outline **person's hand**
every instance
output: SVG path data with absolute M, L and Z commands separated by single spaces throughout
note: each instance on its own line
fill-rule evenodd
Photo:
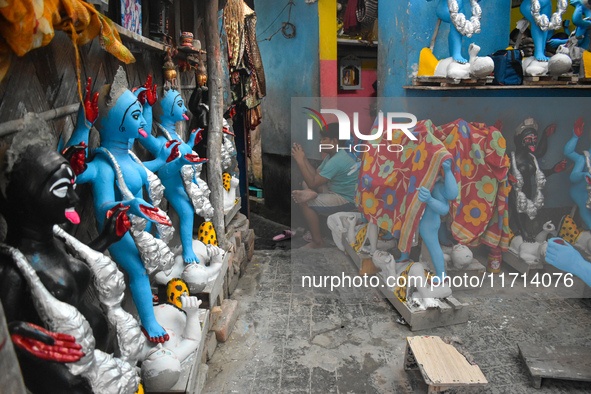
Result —
M 293 142 L 292 149 L 292 155 L 297 162 L 304 160 L 306 157 L 305 153 L 302 148 L 300 144 L 294 143 Z
M 431 193 L 428 189 L 424 187 L 420 187 L 418 190 L 419 192 L 418 197 L 419 201 L 426 203 L 428 203 L 431 201 L 432 197 Z
M 452 161 L 451 159 L 448 159 L 444 161 L 441 166 L 444 171 L 444 172 L 448 172 L 451 169 Z
M 87 166 L 85 162 L 86 160 L 86 149 L 87 147 L 84 140 L 77 145 L 73 145 L 65 149 L 62 153 L 63 157 L 68 161 L 74 172 L 78 176 L 86 170 Z
M 565 170 L 566 169 L 567 161 L 568 160 L 564 159 L 559 162 L 553 167 L 554 173 L 559 173 Z
M 580 138 L 583 133 L 584 129 L 584 122 L 582 117 L 581 117 L 576 120 L 573 131 L 576 136 Z
M 555 237 L 548 240 L 548 245 L 545 260 L 550 264 L 564 271 L 572 273 L 583 258 L 579 252 L 570 244 L 560 238 Z
M 85 100 L 84 99 L 85 118 L 92 126 L 98 117 L 98 102 L 99 94 L 98 92 L 93 95 L 91 100 L 91 85 L 92 81 L 90 77 L 87 80 Z
M 86 354 L 80 350 L 82 346 L 76 343 L 76 339 L 70 335 L 51 332 L 43 328 L 31 323 L 19 322 L 12 322 L 9 326 L 12 342 L 19 348 L 38 358 L 62 363 L 79 361 Z

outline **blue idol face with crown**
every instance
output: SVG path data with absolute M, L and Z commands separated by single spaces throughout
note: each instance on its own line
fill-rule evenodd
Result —
M 170 90 L 165 95 L 161 102 L 161 105 L 163 113 L 160 118 L 161 122 L 165 122 L 165 120 L 169 120 L 173 122 L 176 122 L 189 119 L 185 114 L 187 111 L 184 101 L 181 95 L 178 91 L 174 90 Z
M 101 133 L 101 139 L 124 141 L 141 137 L 147 137 L 147 133 L 144 129 L 147 123 L 142 114 L 143 109 L 136 96 L 131 91 L 127 90 L 117 99 L 115 104 L 109 111 L 107 116 L 101 120 L 101 124 L 102 128 Z

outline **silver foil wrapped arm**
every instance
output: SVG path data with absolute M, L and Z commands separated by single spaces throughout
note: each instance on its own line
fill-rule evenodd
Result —
M 83 315 L 73 306 L 58 300 L 47 290 L 26 258 L 19 250 L 0 243 L 0 250 L 12 257 L 29 286 L 35 307 L 42 321 L 52 331 L 72 335 L 81 346 L 85 356 L 75 363 L 66 363 L 69 370 L 73 375 L 82 376 L 88 380 L 94 393 L 115 394 L 132 394 L 136 392 L 139 385 L 139 377 L 133 366 L 122 360 L 115 359 L 99 350 L 95 350 L 95 341 L 90 325 Z
M 124 276 L 115 263 L 108 257 L 101 253 L 94 250 L 63 230 L 55 224 L 53 231 L 56 236 L 64 240 L 67 246 L 79 256 L 89 267 L 93 274 L 95 288 L 100 302 L 106 312 L 109 323 L 116 330 L 121 359 L 127 361 L 133 365 L 138 361 L 143 347 L 146 340 L 136 319 L 130 314 L 122 309 L 121 305 L 124 295 L 125 287 Z
M 229 138 L 224 135 L 223 139 L 223 143 L 221 149 L 221 161 L 223 170 L 227 170 L 230 169 L 232 156 L 236 155 L 236 150 L 233 143 Z
M 157 239 L 145 230 L 147 224 L 147 220 L 133 215 L 131 219 L 132 225 L 130 233 L 140 254 L 140 257 L 149 275 L 157 270 L 163 270 L 165 273 L 170 272 L 174 264 L 174 255 L 162 240 Z M 159 213 L 162 214 L 161 210 Z
M 182 167 L 181 174 L 186 192 L 190 199 L 196 214 L 203 217 L 206 221 L 210 221 L 213 216 L 213 208 L 209 200 L 210 190 L 206 182 L 199 177 L 200 170 L 199 165 L 187 165 Z

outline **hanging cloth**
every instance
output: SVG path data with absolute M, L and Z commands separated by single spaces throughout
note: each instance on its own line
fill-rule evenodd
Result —
M 136 60 L 131 53 L 122 43 L 114 24 L 110 19 L 96 11 L 92 5 L 80 0 L 7 0 L 0 3 L 0 14 L 3 18 L 0 28 L 0 34 L 7 43 L 0 44 L 0 82 L 7 72 L 10 61 L 11 51 L 21 57 L 33 49 L 48 45 L 53 38 L 56 30 L 62 30 L 71 36 L 75 45 L 83 45 L 91 41 L 98 36 L 101 47 L 128 65 Z
M 343 28 L 345 32 L 356 31 L 358 27 L 358 23 L 356 13 L 358 2 L 358 0 L 349 0 L 345 13 L 343 23 Z

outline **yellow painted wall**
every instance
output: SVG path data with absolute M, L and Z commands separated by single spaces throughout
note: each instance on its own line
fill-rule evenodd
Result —
M 511 8 L 511 20 L 510 29 L 511 29 L 507 34 L 507 38 L 511 31 L 516 28 L 517 22 L 523 18 L 523 16 L 520 11 L 519 7 Z M 574 11 L 574 7 L 568 5 L 566 12 L 562 16 L 563 21 L 572 19 L 572 16 Z M 556 5 L 554 2 L 553 9 L 553 13 L 556 9 Z M 562 29 L 554 31 L 559 32 L 565 31 Z M 571 25 L 572 26 L 572 22 Z
M 337 4 L 337 0 L 319 0 L 318 3 L 319 25 L 319 52 L 320 60 L 337 60 L 337 20 L 336 16 Z

